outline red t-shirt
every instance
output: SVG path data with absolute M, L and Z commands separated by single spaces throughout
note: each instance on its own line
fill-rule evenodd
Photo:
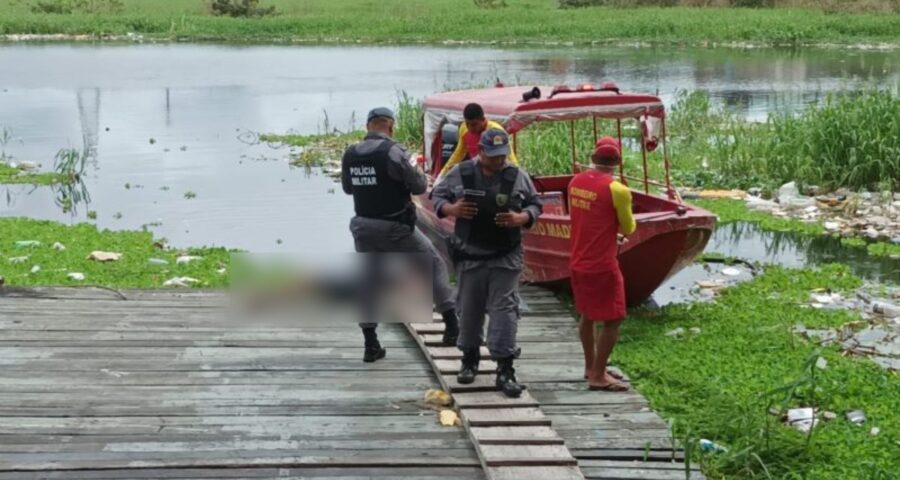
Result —
M 619 229 L 619 223 L 610 187 L 614 180 L 612 176 L 601 173 L 595 170 L 587 170 L 574 176 L 568 187 L 568 198 L 571 223 L 571 245 L 570 266 L 571 270 L 583 272 L 600 272 L 613 270 L 618 268 L 617 256 L 618 252 L 617 236 Z
M 463 136 L 463 141 L 467 150 L 469 159 L 473 159 L 478 156 L 480 151 L 479 148 L 481 133 L 476 133 L 471 131 L 467 131 Z

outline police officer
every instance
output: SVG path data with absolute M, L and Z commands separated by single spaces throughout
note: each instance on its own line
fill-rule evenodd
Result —
M 342 185 L 344 192 L 353 196 L 355 215 L 349 224 L 357 252 L 406 252 L 427 254 L 431 261 L 433 297 L 437 311 L 442 313 L 445 326 L 443 342 L 446 346 L 456 344 L 458 334 L 458 324 L 453 296 L 446 267 L 431 243 L 415 226 L 416 212 L 410 196 L 425 193 L 427 185 L 427 176 L 415 167 L 406 148 L 392 139 L 395 120 L 394 112 L 387 108 L 375 108 L 367 115 L 367 134 L 363 141 L 351 146 L 345 151 L 342 161 Z M 365 339 L 364 362 L 373 362 L 384 357 L 386 352 L 377 339 L 376 324 L 365 318 L 368 322 L 360 323 Z
M 531 180 L 524 172 L 507 162 L 510 151 L 508 134 L 500 128 L 489 128 L 481 135 L 478 158 L 460 163 L 449 172 L 445 180 L 437 185 L 433 191 L 434 208 L 440 217 L 456 217 L 455 228 L 449 247 L 453 253 L 458 279 L 460 310 L 460 333 L 457 345 L 463 352 L 462 364 L 457 380 L 464 384 L 473 383 L 478 370 L 485 313 L 489 316 L 487 347 L 498 364 L 496 386 L 508 397 L 518 397 L 525 388 L 516 381 L 513 359 L 517 357 L 516 336 L 519 313 L 518 283 L 523 266 L 522 229 L 532 227 L 543 209 Z

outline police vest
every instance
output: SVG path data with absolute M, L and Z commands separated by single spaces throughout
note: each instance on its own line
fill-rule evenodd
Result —
M 388 172 L 388 165 L 391 160 L 389 154 L 390 150 L 397 143 L 384 139 L 375 150 L 366 154 L 359 153 L 356 146 L 350 147 L 347 160 L 347 172 L 351 180 L 355 212 L 357 216 L 363 217 L 398 221 L 409 224 L 415 224 L 415 207 L 411 201 L 411 192 L 403 182 L 391 178 Z
M 472 219 L 458 218 L 455 223 L 455 234 L 464 244 L 495 252 L 491 257 L 502 256 L 516 248 L 521 242 L 521 229 L 500 227 L 496 225 L 495 217 L 497 213 L 512 211 L 521 211 L 521 200 L 511 196 L 519 170 L 516 166 L 508 165 L 499 173 L 501 180 L 499 187 L 485 188 L 475 185 L 475 171 L 478 166 L 475 161 L 466 161 L 459 165 L 466 201 L 472 201 L 477 204 L 478 214 Z

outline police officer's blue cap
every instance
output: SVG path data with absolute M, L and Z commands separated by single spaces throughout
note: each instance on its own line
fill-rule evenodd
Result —
M 510 151 L 509 142 L 509 136 L 504 130 L 496 128 L 490 128 L 483 132 L 480 142 L 480 145 L 487 156 L 492 156 L 508 155 Z
M 367 118 L 367 122 L 370 122 L 375 119 L 380 118 L 387 118 L 391 120 L 395 120 L 394 112 L 390 109 L 385 107 L 379 107 L 373 109 L 369 111 Z

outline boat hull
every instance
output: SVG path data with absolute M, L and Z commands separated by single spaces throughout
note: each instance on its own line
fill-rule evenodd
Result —
M 625 282 L 627 304 L 631 306 L 645 302 L 662 283 L 695 260 L 705 248 L 715 226 L 715 216 L 705 210 L 689 205 L 680 205 L 661 197 L 633 192 L 637 230 L 620 249 L 619 261 Z M 570 220 L 560 195 L 548 195 L 544 198 L 545 208 L 536 225 L 524 234 L 525 264 L 521 280 L 526 282 L 544 284 L 569 284 Z M 418 209 L 418 226 L 433 242 L 452 271 L 452 266 L 446 246 L 446 237 L 453 229 L 453 219 L 437 219 L 427 195 L 416 197 Z

